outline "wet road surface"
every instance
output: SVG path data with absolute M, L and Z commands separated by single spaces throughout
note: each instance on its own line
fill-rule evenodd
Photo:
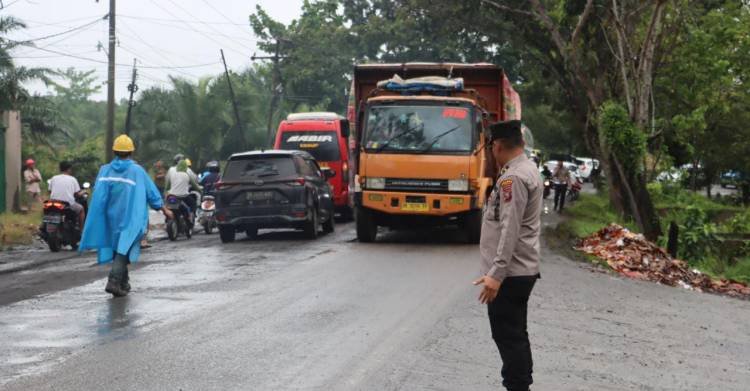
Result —
M 0 275 L 0 298 L 9 294 L 8 281 L 17 281 L 17 296 L 0 307 L 0 389 L 15 390 L 449 390 L 500 390 L 499 357 L 491 340 L 484 307 L 476 303 L 477 290 L 470 283 L 478 271 L 478 248 L 460 243 L 461 236 L 451 229 L 424 233 L 388 232 L 378 244 L 357 243 L 351 223 L 338 225 L 336 233 L 311 242 L 292 232 L 263 232 L 258 239 L 222 245 L 216 235 L 197 234 L 191 241 L 159 242 L 145 253 L 131 277 L 134 292 L 124 299 L 111 299 L 103 290 L 108 267 L 95 265 L 93 255 L 47 263 L 35 269 Z M 750 374 L 750 302 L 621 279 L 544 250 L 542 276 L 530 299 L 530 333 L 535 356 L 535 390 L 747 390 Z M 51 276 L 60 281 L 51 287 L 42 281 Z M 41 282 L 42 288 L 28 288 L 32 281 Z

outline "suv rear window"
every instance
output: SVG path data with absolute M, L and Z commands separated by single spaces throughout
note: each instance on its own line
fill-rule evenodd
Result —
M 337 133 L 333 131 L 304 131 L 298 132 L 286 131 L 281 134 L 281 140 L 280 149 L 293 150 L 302 150 L 308 152 L 318 161 L 336 161 L 340 159 L 340 154 Z
M 229 161 L 223 176 L 223 181 L 240 181 L 281 177 L 287 177 L 297 175 L 297 171 L 295 165 L 291 156 L 251 156 L 234 159 Z

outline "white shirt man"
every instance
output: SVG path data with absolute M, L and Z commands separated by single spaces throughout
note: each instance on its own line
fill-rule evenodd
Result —
M 52 177 L 49 183 L 50 198 L 55 200 L 66 201 L 74 212 L 79 213 L 83 210 L 82 206 L 76 202 L 75 197 L 76 193 L 80 192 L 81 190 L 80 186 L 76 178 L 72 176 L 67 171 Z

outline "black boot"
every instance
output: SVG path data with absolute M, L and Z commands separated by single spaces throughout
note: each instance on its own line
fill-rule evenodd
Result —
M 127 293 L 129 293 L 131 290 L 131 286 L 129 283 L 129 276 L 128 271 L 126 268 L 124 275 L 124 277 L 121 283 L 121 288 Z
M 109 278 L 105 290 L 106 292 L 111 294 L 115 297 L 122 297 L 127 295 L 128 291 L 124 290 L 122 286 L 121 287 L 121 282 L 113 278 Z

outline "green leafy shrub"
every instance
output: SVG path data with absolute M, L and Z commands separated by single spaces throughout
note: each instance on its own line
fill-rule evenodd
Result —
M 626 172 L 632 174 L 639 172 L 642 167 L 642 162 L 646 152 L 647 139 L 645 134 L 636 127 L 631 120 L 626 109 L 619 103 L 608 101 L 603 104 L 599 111 L 599 129 L 603 138 L 605 139 L 612 153 L 616 156 Z
M 716 226 L 708 221 L 705 211 L 697 207 L 688 207 L 686 210 L 685 221 L 680 225 L 679 246 L 679 255 L 689 262 L 694 263 L 702 260 L 715 253 L 716 248 L 718 244 L 718 239 L 716 235 Z

